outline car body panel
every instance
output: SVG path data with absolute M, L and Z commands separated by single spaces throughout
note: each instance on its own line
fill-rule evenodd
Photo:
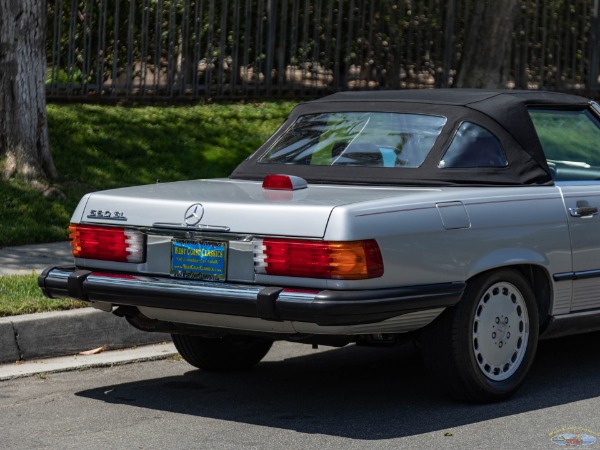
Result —
M 158 224 L 164 228 L 185 226 L 184 215 L 188 207 L 201 202 L 204 212 L 201 226 L 234 233 L 322 238 L 333 208 L 350 203 L 371 201 L 394 197 L 408 196 L 423 189 L 334 186 L 314 186 L 310 189 L 303 189 L 295 191 L 274 191 L 264 190 L 259 182 L 213 179 L 166 183 L 111 190 L 88 195 L 72 216 L 71 223 L 98 223 L 154 227 Z M 126 220 L 116 220 L 111 217 L 98 217 L 111 212 L 120 212 Z
M 600 284 L 597 277 L 600 266 L 600 224 L 598 214 L 585 215 L 578 217 L 573 216 L 573 211 L 580 207 L 600 207 L 600 183 L 592 183 L 585 186 L 562 186 L 561 190 L 564 196 L 568 219 L 572 246 L 573 273 L 575 274 L 572 281 L 573 291 L 571 311 L 579 311 L 588 310 L 600 307 Z

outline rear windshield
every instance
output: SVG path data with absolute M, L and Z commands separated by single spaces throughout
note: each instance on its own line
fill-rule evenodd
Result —
M 259 161 L 259 163 L 331 166 L 336 165 L 381 167 L 417 168 L 424 162 L 446 122 L 446 118 L 437 116 L 378 112 L 335 112 L 303 115 L 287 130 Z

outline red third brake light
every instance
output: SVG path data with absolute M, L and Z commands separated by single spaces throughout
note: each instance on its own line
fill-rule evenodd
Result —
M 287 175 L 275 174 L 268 174 L 264 179 L 262 185 L 263 189 L 282 190 L 294 190 L 303 189 L 307 187 L 307 181 L 300 177 Z
M 254 259 L 256 272 L 270 275 L 291 276 L 311 278 L 324 278 L 354 280 L 381 277 L 384 270 L 382 257 L 378 245 L 374 240 L 339 242 L 281 239 L 264 239 L 255 241 Z
M 71 224 L 69 227 L 72 251 L 73 257 L 82 258 L 120 262 L 140 263 L 145 261 L 145 236 L 139 231 L 117 227 L 106 227 L 100 226 Z

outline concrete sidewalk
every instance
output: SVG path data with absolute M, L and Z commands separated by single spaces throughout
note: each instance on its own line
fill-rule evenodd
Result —
M 170 341 L 170 335 L 161 333 L 148 333 L 140 331 L 128 324 L 125 319 L 90 308 L 69 311 L 42 313 L 0 318 L 0 364 L 44 358 L 70 355 L 104 346 L 111 350 L 147 344 Z M 0 248 L 0 275 L 39 273 L 47 267 L 73 263 L 69 242 L 60 242 L 47 244 Z
M 70 243 L 67 241 L 54 243 L 38 244 L 0 248 L 0 275 L 21 274 L 29 274 L 33 272 L 39 273 L 48 266 L 55 265 L 73 264 L 73 259 L 71 252 Z

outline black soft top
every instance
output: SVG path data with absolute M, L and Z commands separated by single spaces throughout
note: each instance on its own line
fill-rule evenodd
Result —
M 583 97 L 551 92 L 498 90 L 453 89 L 434 89 L 428 90 L 372 91 L 341 92 L 317 100 L 299 104 L 292 112 L 282 127 L 251 156 L 239 165 L 232 174 L 231 178 L 254 179 L 260 180 L 272 172 L 300 176 L 314 183 L 347 183 L 410 185 L 546 185 L 553 183 L 543 151 L 528 112 L 529 107 L 571 109 L 581 109 L 589 106 L 590 101 Z M 447 117 L 446 124 L 425 162 L 418 168 L 392 168 L 344 166 L 320 166 L 258 163 L 260 157 L 274 144 L 284 131 L 302 115 L 338 111 L 376 111 L 435 115 Z M 460 124 L 466 121 L 475 123 L 489 130 L 499 138 L 505 151 L 508 162 L 508 167 L 439 169 L 438 164 Z

